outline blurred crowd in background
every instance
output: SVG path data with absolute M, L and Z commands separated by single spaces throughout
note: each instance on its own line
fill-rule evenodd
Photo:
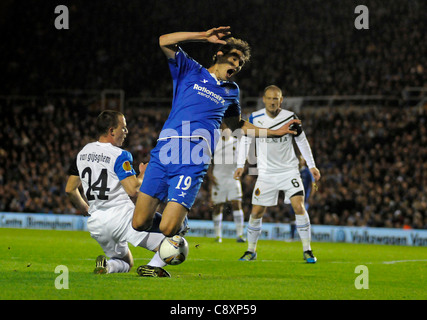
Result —
M 69 9 L 69 30 L 57 30 L 54 26 L 56 2 L 44 1 L 25 10 L 19 1 L 5 0 L 0 11 L 0 24 L 2 32 L 2 57 L 0 64 L 2 83 L 0 94 L 41 94 L 50 89 L 92 89 L 119 88 L 126 91 L 127 96 L 160 97 L 171 96 L 171 83 L 167 64 L 158 44 L 158 37 L 162 34 L 177 31 L 202 31 L 221 25 L 231 25 L 233 36 L 247 40 L 252 48 L 252 60 L 238 76 L 238 82 L 245 96 L 258 96 L 267 84 L 276 83 L 290 96 L 377 94 L 399 95 L 405 86 L 418 87 L 426 83 L 427 21 L 427 2 L 423 0 L 369 0 L 362 2 L 369 10 L 369 30 L 357 30 L 354 25 L 357 2 L 337 0 L 324 1 L 318 0 L 235 0 L 192 0 L 170 1 L 165 0 L 95 1 L 62 1 Z M 205 66 L 209 66 L 215 47 L 190 43 L 183 46 L 194 58 Z
M 313 191 L 309 201 L 309 213 L 313 224 L 408 228 L 427 228 L 427 110 L 422 108 L 342 108 L 326 108 L 304 109 L 298 115 L 302 120 L 313 151 L 316 163 L 322 174 L 318 191 Z M 78 107 L 76 102 L 62 99 L 44 106 L 12 108 L 3 113 L 0 122 L 0 211 L 13 212 L 31 212 L 69 214 L 78 214 L 66 197 L 64 191 L 68 167 L 80 149 L 87 143 L 94 140 L 94 122 L 97 114 Z M 125 111 L 129 132 L 124 147 L 133 154 L 136 168 L 140 162 L 147 162 L 151 150 L 155 145 L 162 126 L 168 114 L 167 110 L 162 111 L 134 108 Z M 195 219 L 210 219 L 212 212 L 208 181 L 204 182 L 189 217 Z M 289 205 L 284 204 L 282 198 L 278 206 L 270 208 L 264 218 L 265 222 L 291 222 Z M 256 176 L 247 174 L 242 178 L 244 211 L 247 219 L 251 209 L 251 197 Z M 225 215 L 225 219 L 231 219 L 233 215 Z
M 0 95 L 42 96 L 50 90 L 101 90 L 106 88 L 123 89 L 127 97 L 168 98 L 172 97 L 172 82 L 165 58 L 158 46 L 158 37 L 162 34 L 175 31 L 201 31 L 221 25 L 230 25 L 234 36 L 248 41 L 252 48 L 252 59 L 235 78 L 244 97 L 260 97 L 266 85 L 275 84 L 282 88 L 286 96 L 367 95 L 385 95 L 389 97 L 401 97 L 404 87 L 425 87 L 427 82 L 427 16 L 427 2 L 423 0 L 394 1 L 368 0 L 363 3 L 369 10 L 369 30 L 357 30 L 354 26 L 356 2 L 339 0 L 323 1 L 319 0 L 301 1 L 224 0 L 62 1 L 69 9 L 69 30 L 57 30 L 54 26 L 56 1 L 48 1 L 26 8 L 19 1 L 5 0 L 0 5 L 0 25 L 2 32 L 0 68 Z M 299 114 L 312 147 L 317 165 L 323 176 L 318 190 L 311 195 L 309 213 L 313 224 L 321 224 L 405 228 L 427 228 L 427 112 L 422 108 L 343 107 L 339 108 L 303 108 Z M 92 111 L 82 99 L 56 98 L 44 102 L 12 103 L 0 98 L 0 211 L 78 214 L 63 192 L 68 166 L 79 150 L 88 142 L 94 139 L 94 121 L 99 111 Z M 136 169 L 138 163 L 147 161 L 169 111 L 126 107 L 125 114 L 130 132 L 124 147 L 134 155 Z M 210 219 L 212 209 L 206 180 L 189 215 L 193 219 Z M 209 66 L 215 48 L 209 44 L 187 43 L 182 47 L 203 66 Z M 290 222 L 289 206 L 280 201 L 280 205 L 269 209 L 263 220 L 271 222 Z M 256 176 L 245 175 L 242 180 L 244 194 L 243 207 L 247 219 L 251 209 L 251 195 Z

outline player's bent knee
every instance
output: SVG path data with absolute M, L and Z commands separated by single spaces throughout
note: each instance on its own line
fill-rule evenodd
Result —
M 168 237 L 172 237 L 172 236 L 176 235 L 179 229 L 179 226 L 175 226 L 171 224 L 172 225 L 160 225 L 160 230 L 164 236 Z
M 141 221 L 134 218 L 132 221 L 132 228 L 137 231 L 145 231 L 151 228 L 152 224 L 152 221 Z
M 171 228 L 167 229 L 162 230 L 161 228 L 161 231 L 165 237 L 172 237 L 177 234 L 178 229 L 172 228 L 174 229 Z

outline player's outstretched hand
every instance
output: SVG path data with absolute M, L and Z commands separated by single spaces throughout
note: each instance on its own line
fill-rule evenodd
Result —
M 315 181 L 319 181 L 321 177 L 320 171 L 315 167 L 311 168 L 310 167 L 310 172 L 311 172 L 315 180 Z
M 277 130 L 273 130 L 273 134 L 277 136 L 282 136 L 286 134 L 291 134 L 296 135 L 298 131 L 292 130 L 289 128 L 293 123 L 301 124 L 301 120 L 297 119 L 293 119 L 278 129 Z
M 233 177 L 235 178 L 233 179 L 239 180 L 241 177 L 243 173 L 244 169 L 242 168 L 237 168 L 235 172 Z
M 139 168 L 140 174 L 144 174 L 146 169 L 148 165 L 148 163 L 145 163 L 145 164 L 141 162 L 139 165 Z
M 224 27 L 213 28 L 206 31 L 206 37 L 207 41 L 216 44 L 226 44 L 226 41 L 222 40 L 221 39 L 231 34 L 230 30 L 230 26 L 222 26 Z

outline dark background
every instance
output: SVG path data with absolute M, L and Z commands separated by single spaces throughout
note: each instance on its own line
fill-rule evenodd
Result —
M 127 96 L 165 97 L 170 95 L 171 85 L 166 64 L 157 43 L 160 34 L 178 31 L 202 31 L 222 25 L 231 25 L 233 36 L 249 41 L 252 48 L 252 62 L 244 68 L 237 79 L 245 96 L 258 96 L 267 84 L 274 83 L 283 88 L 289 96 L 376 94 L 400 95 L 404 86 L 422 86 L 426 80 L 426 59 L 427 1 L 395 1 L 371 0 L 365 1 L 331 0 L 327 1 L 311 0 L 234 0 L 196 0 L 168 1 L 164 0 L 124 1 L 18 1 L 6 0 L 0 5 L 1 53 L 1 94 L 39 94 L 51 89 L 93 89 L 116 88 L 125 89 Z M 205 66 L 209 65 L 214 48 L 208 45 L 189 44 L 184 47 L 194 58 Z M 354 27 L 355 7 L 361 3 L 369 8 L 369 30 L 358 30 Z M 69 7 L 69 30 L 58 30 L 54 28 L 55 7 L 61 4 Z
M 298 115 L 303 121 L 318 167 L 322 173 L 319 191 L 310 198 L 309 213 L 313 224 L 327 224 L 406 228 L 427 228 L 427 114 L 425 104 L 413 109 L 402 92 L 406 87 L 426 87 L 427 27 L 427 0 L 393 1 L 371 0 L 362 1 L 332 0 L 328 1 L 308 0 L 242 0 L 228 1 L 220 0 L 68 1 L 19 1 L 5 0 L 0 2 L 0 111 L 0 211 L 78 214 L 68 201 L 64 192 L 68 166 L 79 150 L 93 138 L 93 123 L 100 105 L 74 94 L 46 95 L 53 90 L 82 90 L 123 89 L 127 98 L 172 99 L 172 84 L 166 60 L 158 45 L 158 36 L 175 31 L 202 31 L 222 25 L 231 25 L 233 36 L 247 40 L 252 48 L 252 59 L 236 77 L 243 97 L 260 97 L 265 86 L 275 84 L 282 88 L 286 97 L 313 96 L 381 95 L 396 102 L 390 106 L 381 102 L 353 105 L 351 101 L 338 108 L 303 108 Z M 134 155 L 136 169 L 140 161 L 146 162 L 169 110 L 127 106 L 125 112 L 130 133 L 125 146 Z M 208 44 L 189 43 L 182 46 L 193 58 L 208 67 L 215 48 Z M 210 219 L 211 209 L 205 183 L 190 214 L 191 218 Z M 354 8 L 361 3 L 369 8 L 369 30 L 356 30 Z M 281 203 L 278 207 L 270 208 L 263 221 L 289 222 L 289 207 Z M 69 9 L 69 30 L 57 30 L 54 25 L 56 5 L 66 5 Z M 246 176 L 243 180 L 245 216 L 250 213 L 250 200 L 255 176 Z M 414 96 L 416 102 L 422 98 L 422 94 Z

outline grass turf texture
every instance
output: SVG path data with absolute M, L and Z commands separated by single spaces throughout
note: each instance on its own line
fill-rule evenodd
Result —
M 140 278 L 136 273 L 137 266 L 148 263 L 152 256 L 150 251 L 130 246 L 136 264 L 129 274 L 94 275 L 95 258 L 103 252 L 87 232 L 71 231 L 10 229 L 0 229 L 0 300 L 69 299 L 90 299 L 197 300 L 285 300 L 291 299 L 304 300 L 318 299 L 347 300 L 390 300 L 423 300 L 427 299 L 426 286 L 427 248 L 378 245 L 357 245 L 341 243 L 312 243 L 313 250 L 318 259 L 315 265 L 306 264 L 302 257 L 302 247 L 300 242 L 260 241 L 258 245 L 258 260 L 247 262 L 237 261 L 248 245 L 224 238 L 222 244 L 215 243 L 212 238 L 187 238 L 190 249 L 187 261 L 178 266 L 167 266 L 173 278 Z M 355 280 L 360 274 L 354 272 L 357 265 L 365 265 L 369 272 L 369 289 L 355 289 Z M 55 289 L 55 279 L 63 273 L 54 273 L 57 265 L 65 265 L 69 270 L 68 279 L 69 289 Z

